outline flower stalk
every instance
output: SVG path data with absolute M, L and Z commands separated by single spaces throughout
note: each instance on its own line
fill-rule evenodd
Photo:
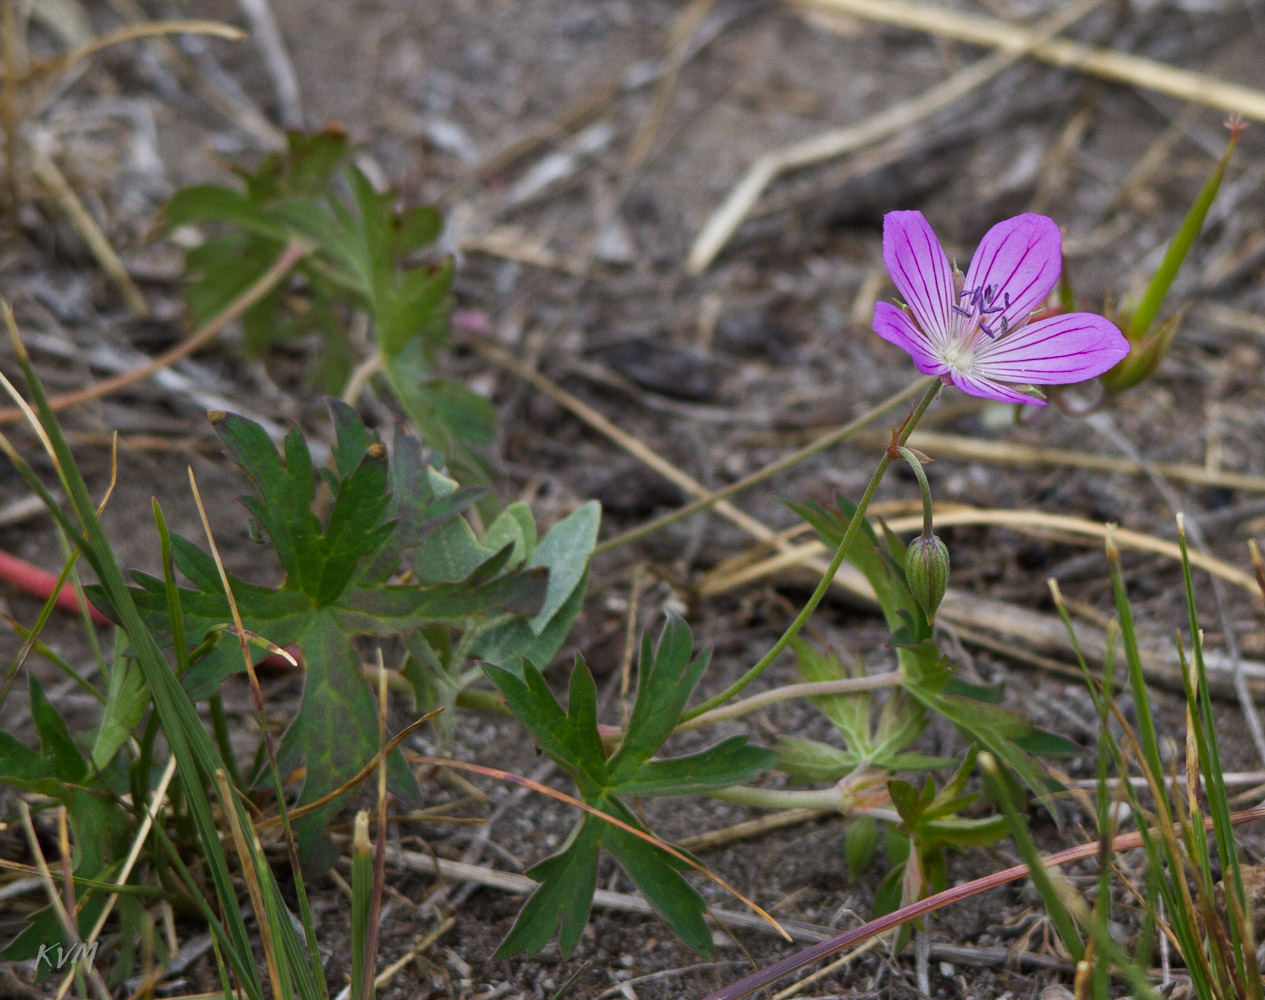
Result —
M 898 449 L 902 447 L 942 388 L 942 382 L 936 378 L 926 389 L 920 400 L 903 424 L 893 432 L 893 447 L 889 447 L 881 459 L 821 580 L 801 611 L 767 653 L 740 678 L 719 694 L 683 714 L 680 721 L 687 722 L 723 704 L 744 689 L 767 669 L 790 643 L 817 608 L 846 558 L 870 503 L 888 468 L 898 455 Z
M 929 484 L 918 455 L 909 447 L 899 447 L 898 453 L 912 468 L 920 485 L 923 507 L 923 529 L 921 535 L 913 540 L 906 550 L 904 565 L 907 583 L 926 616 L 929 623 L 933 623 L 935 614 L 947 588 L 950 565 L 949 552 L 944 542 L 935 535 L 933 529 L 933 509 Z

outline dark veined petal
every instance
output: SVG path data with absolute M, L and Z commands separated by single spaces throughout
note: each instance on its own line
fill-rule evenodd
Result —
M 993 288 L 991 308 L 1004 305 L 1006 295 L 1010 295 L 1010 306 L 983 318 L 988 326 L 996 332 L 1016 326 L 1043 303 L 1056 283 L 1061 270 L 1061 235 L 1054 221 L 1042 215 L 1026 213 L 997 224 L 988 231 L 974 254 L 963 290 L 980 293 Z M 963 298 L 962 307 L 969 307 L 967 298 Z M 1000 321 L 1004 315 L 1005 327 Z
M 968 375 L 954 371 L 950 376 L 952 383 L 964 392 L 974 396 L 988 398 L 1003 402 L 1033 405 L 1046 405 L 1045 400 L 1018 392 L 1005 385 L 993 381 L 989 378 L 978 375 Z
M 939 242 L 923 214 L 917 211 L 897 211 L 885 214 L 883 232 L 883 257 L 890 275 L 902 298 L 909 306 L 918 325 L 933 343 L 944 343 L 948 339 L 949 323 L 954 297 L 953 275 L 949 262 Z
M 977 344 L 972 367 L 974 372 L 986 378 L 1007 382 L 1039 384 L 1064 384 L 1081 382 L 1099 375 L 1113 367 L 1129 353 L 1129 344 L 1119 330 L 1103 317 L 1087 313 L 1070 313 L 1043 319 L 997 339 Z
M 887 302 L 876 302 L 872 329 L 883 339 L 900 347 L 910 354 L 918 370 L 926 375 L 939 375 L 947 371 L 947 367 L 936 355 L 934 346 L 922 331 L 918 329 L 903 311 Z

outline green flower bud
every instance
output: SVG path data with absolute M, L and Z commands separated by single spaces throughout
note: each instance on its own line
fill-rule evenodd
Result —
M 905 556 L 905 575 L 911 591 L 923 610 L 929 622 L 933 622 L 935 613 L 946 590 L 950 567 L 950 559 L 948 550 L 944 543 L 934 534 L 921 534 L 909 544 Z

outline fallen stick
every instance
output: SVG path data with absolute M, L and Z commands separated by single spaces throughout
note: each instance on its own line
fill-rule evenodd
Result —
M 800 545 L 723 499 L 719 500 L 695 478 L 675 466 L 574 395 L 562 389 L 548 377 L 495 345 L 477 341 L 473 346 L 481 354 L 537 388 L 660 475 L 702 501 L 713 504 L 715 510 L 749 536 L 768 545 L 778 554 L 779 567 L 800 566 L 820 576 L 827 567 L 820 544 Z M 1068 657 L 1074 653 L 1060 619 L 975 595 L 964 595 L 950 588 L 936 616 L 948 625 L 982 630 L 1042 652 Z M 1174 650 L 1154 643 L 1142 650 L 1144 671 L 1149 679 L 1181 691 L 1181 674 Z M 845 562 L 836 575 L 833 585 L 871 605 L 878 603 L 872 589 L 860 571 Z M 1212 651 L 1204 651 L 1211 674 L 1210 684 L 1215 695 L 1233 691 L 1228 659 Z M 1103 631 L 1077 622 L 1075 631 L 1082 650 L 1091 661 L 1100 661 L 1106 648 Z M 1258 692 L 1265 692 L 1265 664 L 1245 663 L 1243 668 Z M 732 495 L 730 491 L 721 491 L 720 496 Z
M 920 120 L 951 105 L 1025 57 L 1057 33 L 1101 4 L 1102 0 L 1082 0 L 1064 7 L 1034 30 L 1026 32 L 1023 45 L 997 52 L 968 66 L 940 84 L 911 99 L 885 109 L 859 123 L 826 132 L 762 155 L 707 221 L 692 246 L 686 265 L 687 274 L 698 275 L 707 268 L 750 212 L 767 186 L 781 173 L 859 150 L 901 132 Z
M 1049 38 L 1033 42 L 1034 31 L 1014 26 L 996 18 L 951 10 L 942 6 L 901 0 L 791 0 L 799 4 L 934 34 L 938 37 L 1025 54 L 1050 64 L 1160 94 L 1265 122 L 1265 91 L 1239 85 L 1136 55 L 1088 45 L 1065 39 Z

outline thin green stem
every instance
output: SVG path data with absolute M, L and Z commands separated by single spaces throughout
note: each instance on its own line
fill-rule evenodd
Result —
M 714 790 L 705 794 L 710 798 L 755 808 L 783 811 L 805 808 L 834 810 L 852 816 L 866 815 L 886 822 L 897 823 L 901 821 L 895 810 L 882 808 L 850 809 L 849 795 L 836 785 L 828 788 L 812 789 L 776 789 L 738 785 Z
M 592 551 L 595 556 L 641 539 L 659 530 L 732 497 L 794 466 L 808 458 L 842 441 L 888 410 L 910 399 L 923 387 L 923 383 L 914 383 L 877 404 L 844 425 L 819 437 L 791 454 L 725 487 L 634 528 L 600 542 Z
M 829 695 L 852 694 L 896 686 L 902 683 L 903 676 L 898 670 L 878 674 L 838 680 L 792 684 L 772 689 L 735 703 L 711 710 L 678 725 L 672 732 L 678 733 L 692 730 L 736 718 L 776 703 L 802 697 L 817 697 Z
M 899 430 L 893 433 L 893 444 L 882 457 L 867 487 L 824 575 L 802 610 L 769 651 L 739 679 L 719 694 L 683 714 L 681 721 L 687 722 L 723 704 L 746 687 L 763 673 L 777 658 L 809 619 L 825 595 L 846 557 L 871 501 L 898 448 L 904 445 L 909 436 L 941 389 L 942 383 L 936 378 Z
M 921 490 L 923 509 L 923 537 L 930 538 L 933 534 L 933 511 L 931 494 L 928 480 L 920 460 L 909 447 L 902 447 L 898 450 L 900 455 L 911 467 L 918 481 Z

